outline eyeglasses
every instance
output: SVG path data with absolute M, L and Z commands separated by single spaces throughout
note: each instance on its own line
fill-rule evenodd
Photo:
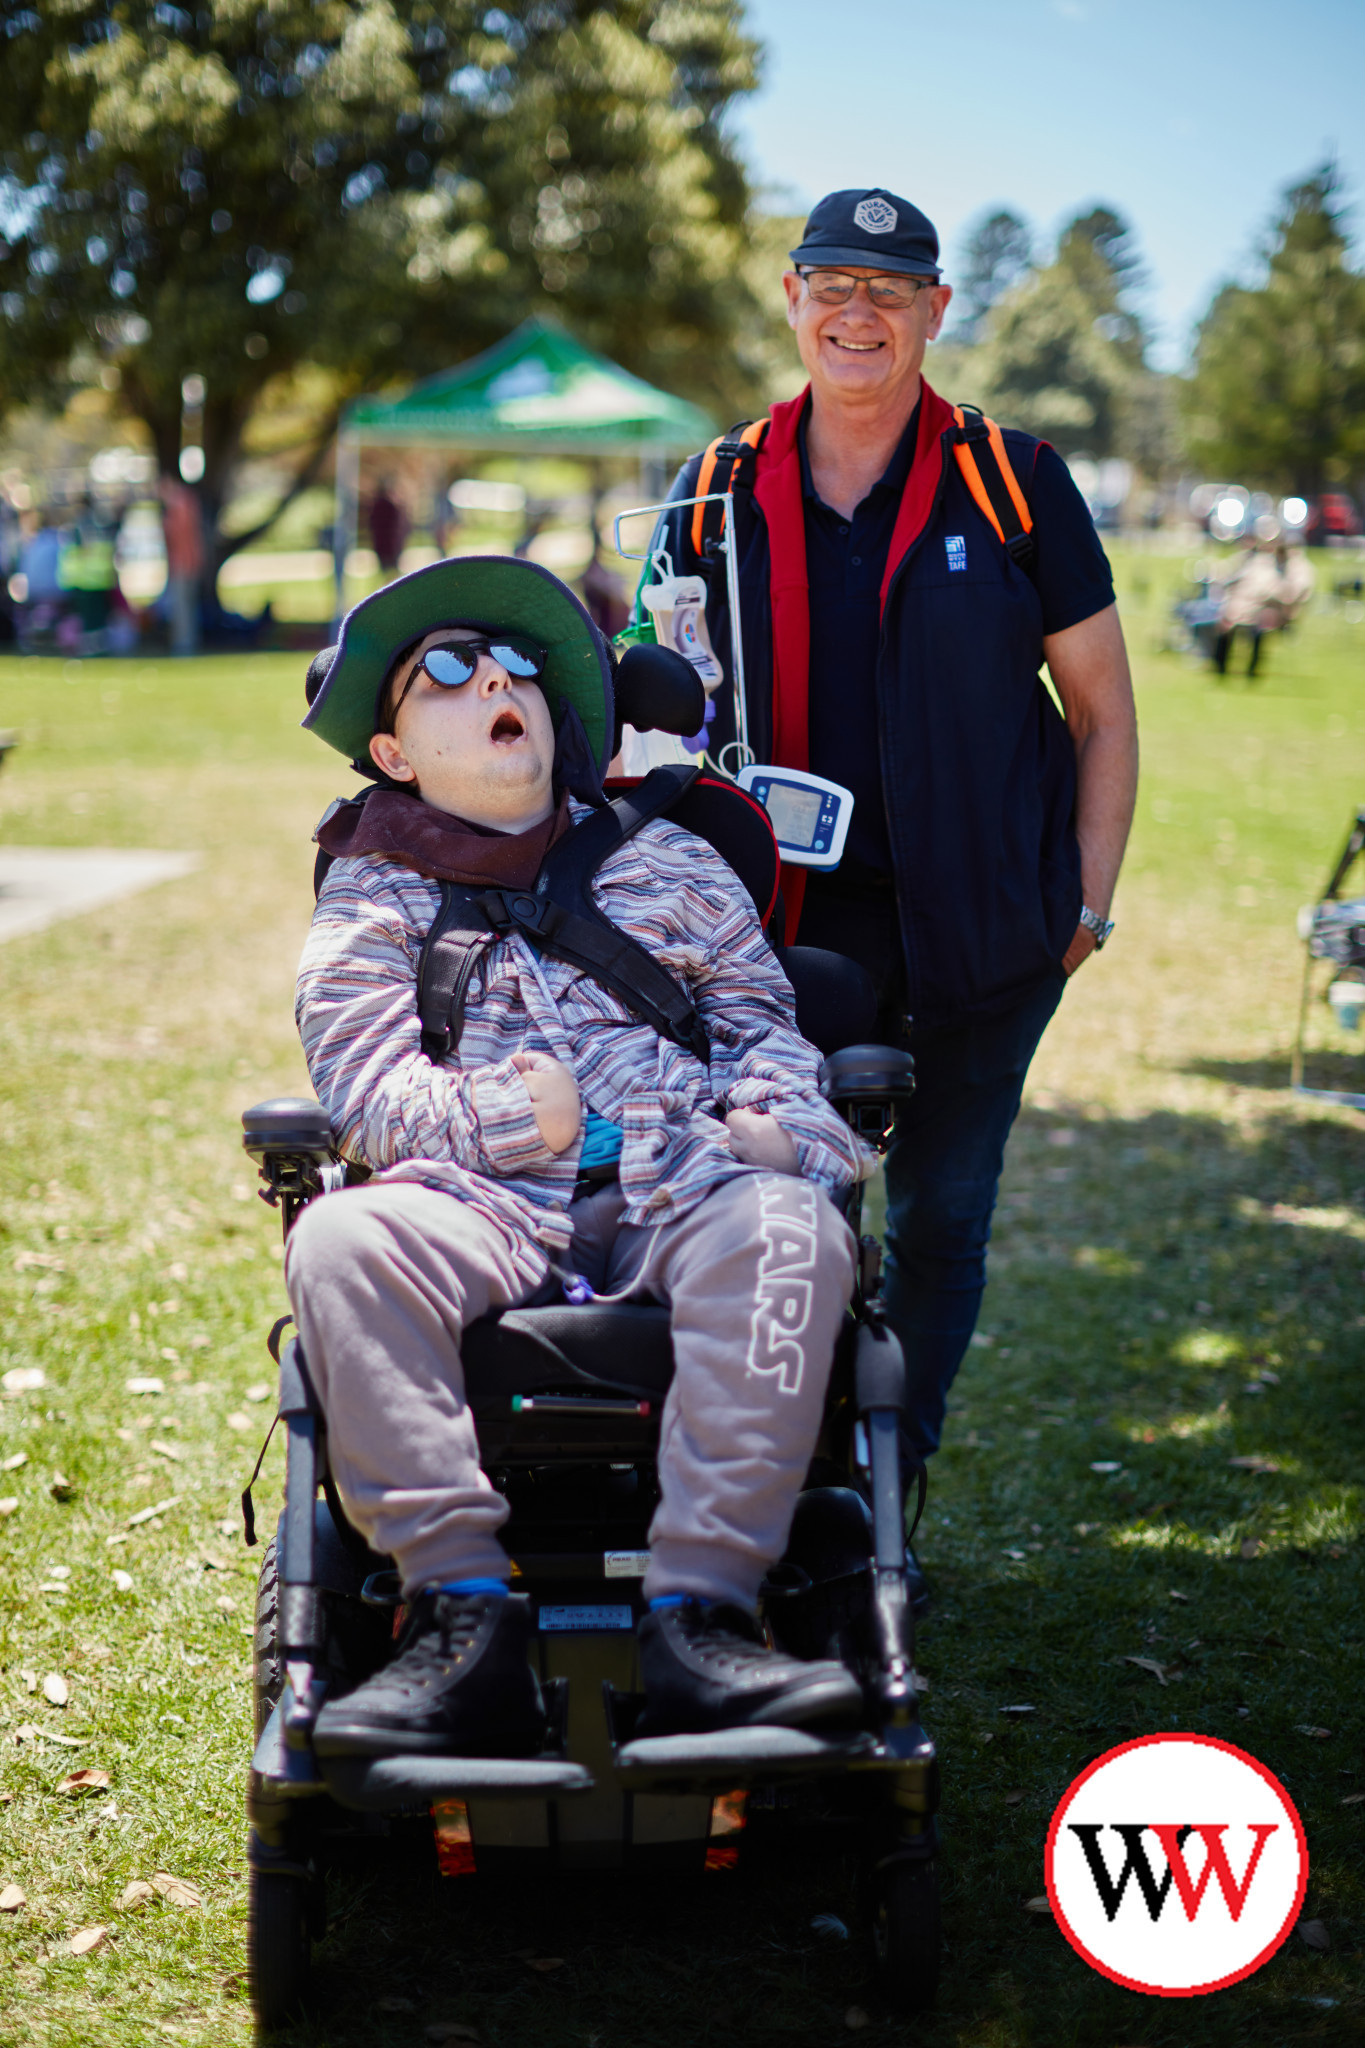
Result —
M 879 274 L 869 278 L 856 278 L 843 271 L 828 269 L 813 269 L 799 272 L 812 298 L 823 305 L 843 305 L 849 302 L 860 285 L 865 286 L 870 303 L 880 309 L 906 309 L 913 305 L 920 291 L 935 284 L 935 280 L 898 274 Z
M 516 680 L 532 680 L 542 675 L 547 659 L 546 651 L 528 640 L 510 636 L 490 639 L 481 635 L 471 636 L 429 648 L 415 665 L 394 705 L 388 722 L 391 727 L 404 700 L 421 673 L 441 689 L 456 689 L 468 683 L 477 672 L 480 656 L 487 655 Z

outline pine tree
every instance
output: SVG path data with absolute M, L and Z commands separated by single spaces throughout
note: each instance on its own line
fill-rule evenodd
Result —
M 1365 471 L 1365 276 L 1351 266 L 1339 170 L 1329 162 L 1286 194 L 1263 247 L 1264 279 L 1255 286 L 1226 285 L 1217 293 L 1199 329 L 1194 371 L 1184 396 L 1190 454 L 1209 473 L 1280 492 L 1312 497 L 1326 487 L 1348 483 Z
M 999 299 L 1028 273 L 1032 259 L 1032 237 L 1025 220 L 1004 207 L 981 216 L 968 232 L 960 275 L 957 279 L 953 312 L 953 339 L 969 345 L 979 339 L 982 321 Z
M 1141 322 L 1124 300 L 1136 268 L 1128 227 L 1107 207 L 1076 218 L 1063 229 L 1055 258 L 1004 295 L 987 316 L 972 366 L 990 404 L 1003 421 L 1047 438 L 1065 455 L 1083 451 L 1099 459 L 1122 451 L 1128 399 L 1144 372 L 1145 337 Z

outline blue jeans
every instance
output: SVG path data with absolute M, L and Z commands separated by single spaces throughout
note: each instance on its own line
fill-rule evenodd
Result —
M 1023 1002 L 1003 1014 L 938 1030 L 913 1030 L 910 1041 L 916 1064 L 916 1094 L 897 1120 L 886 1161 L 887 1316 L 906 1352 L 909 1432 L 922 1456 L 939 1447 L 947 1398 L 976 1324 L 986 1280 L 986 1252 L 1006 1141 L 1017 1114 L 1029 1064 L 1066 984 L 1060 970 Z

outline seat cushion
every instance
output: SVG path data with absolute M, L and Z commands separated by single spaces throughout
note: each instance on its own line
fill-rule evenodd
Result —
M 579 1390 L 662 1400 L 673 1376 L 670 1310 L 654 1304 L 589 1304 L 582 1306 L 558 1305 L 515 1309 L 482 1318 L 465 1331 L 462 1353 L 467 1395 L 476 1408 L 480 1401 L 553 1390 Z

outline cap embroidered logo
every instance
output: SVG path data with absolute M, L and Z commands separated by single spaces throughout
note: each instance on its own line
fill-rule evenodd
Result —
M 872 196 L 862 200 L 854 210 L 853 219 L 855 225 L 870 234 L 888 234 L 895 230 L 898 219 L 897 210 L 884 197 Z

